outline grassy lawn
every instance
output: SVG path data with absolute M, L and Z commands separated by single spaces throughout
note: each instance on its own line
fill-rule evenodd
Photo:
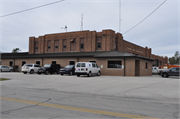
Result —
M 4 78 L 0 78 L 0 81 L 9 80 L 9 79 Z

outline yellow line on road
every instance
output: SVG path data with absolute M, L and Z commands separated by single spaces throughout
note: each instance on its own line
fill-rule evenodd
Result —
M 159 118 L 149 117 L 137 115 L 126 114 L 120 113 L 112 112 L 97 110 L 83 108 L 75 107 L 67 106 L 63 105 L 59 105 L 47 103 L 43 103 L 34 101 L 26 100 L 11 98 L 4 97 L 0 97 L 0 99 L 5 100 L 17 102 L 29 104 L 38 105 L 48 107 L 50 107 L 64 109 L 77 111 L 86 112 L 99 114 L 108 115 L 120 117 L 122 117 L 136 119 L 161 119 Z

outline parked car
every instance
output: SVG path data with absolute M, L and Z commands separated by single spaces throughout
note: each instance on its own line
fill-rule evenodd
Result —
M 73 65 L 68 65 L 64 68 L 61 68 L 59 71 L 60 74 L 63 75 L 65 74 L 74 75 L 75 73 L 74 69 L 75 71 L 75 66 Z
M 163 78 L 164 77 L 175 76 L 179 76 L 180 71 L 179 73 L 180 69 L 179 67 L 173 67 L 175 68 L 171 68 L 166 70 L 162 70 L 161 74 Z
M 24 64 L 21 70 L 24 74 L 30 73 L 31 74 L 39 72 L 38 71 L 39 68 L 40 70 L 41 66 L 37 64 Z
M 58 74 L 61 67 L 60 64 L 45 64 L 43 68 L 41 68 L 38 70 L 38 74 L 45 73 L 47 76 L 50 72 L 50 74 L 57 73 Z
M 101 73 L 100 69 L 96 63 L 90 62 L 77 62 L 75 66 L 75 72 L 78 77 L 81 75 L 89 75 L 87 76 L 91 77 L 93 73 L 93 76 L 95 73 L 98 77 L 99 75 L 100 77 Z
M 152 67 L 152 74 L 158 74 L 158 71 L 159 67 Z
M 0 65 L 0 72 L 12 72 L 14 70 L 12 68 L 4 65 Z

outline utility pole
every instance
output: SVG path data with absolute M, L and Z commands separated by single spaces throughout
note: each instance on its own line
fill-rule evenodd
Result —
M 119 0 L 119 33 L 121 33 L 121 0 Z

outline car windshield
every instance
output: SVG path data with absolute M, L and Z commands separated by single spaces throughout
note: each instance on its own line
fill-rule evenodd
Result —
M 52 65 L 48 64 L 45 64 L 44 67 L 50 67 Z
M 72 68 L 74 66 L 72 65 L 68 65 L 64 68 Z

